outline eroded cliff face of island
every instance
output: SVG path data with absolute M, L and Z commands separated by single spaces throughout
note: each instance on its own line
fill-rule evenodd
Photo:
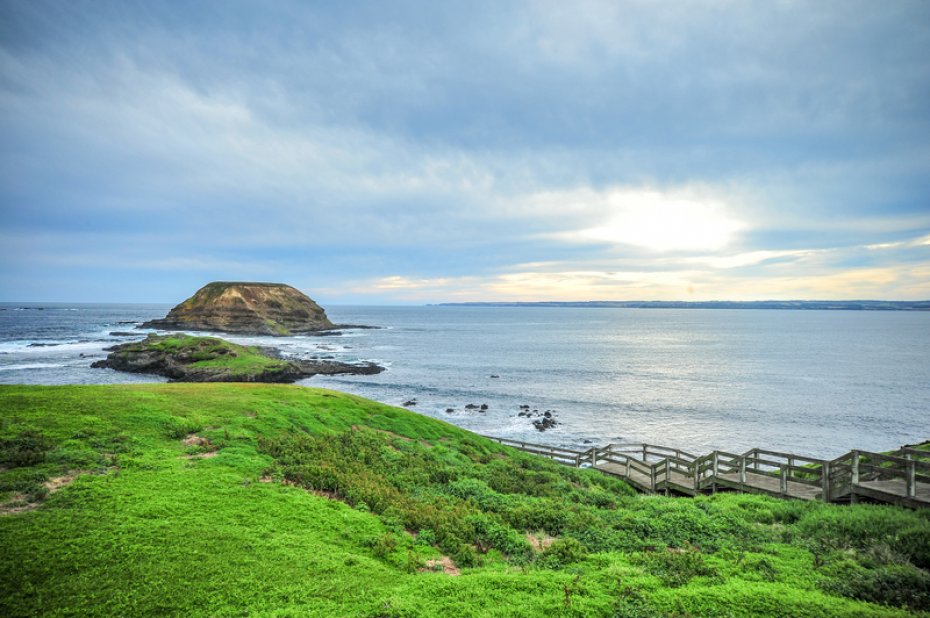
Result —
M 141 327 L 168 330 L 202 330 L 255 335 L 285 336 L 323 331 L 336 328 L 318 304 L 300 291 L 286 284 L 241 282 L 214 282 L 206 285 L 189 298 L 172 309 L 165 318 L 148 321 Z

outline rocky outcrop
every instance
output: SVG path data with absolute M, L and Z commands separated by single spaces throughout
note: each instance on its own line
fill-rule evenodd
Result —
M 107 359 L 91 364 L 96 368 L 107 368 L 134 373 L 160 375 L 179 382 L 254 382 L 289 383 L 315 375 L 360 374 L 366 375 L 380 373 L 384 368 L 372 363 L 352 364 L 335 361 L 306 361 L 281 358 L 275 350 L 237 345 L 218 338 L 208 337 L 195 337 L 185 334 L 162 336 L 152 334 L 142 341 L 123 344 L 109 348 Z
M 323 308 L 303 293 L 288 285 L 276 283 L 212 282 L 203 287 L 192 296 L 172 309 L 165 318 L 152 320 L 143 324 L 139 327 L 166 330 L 200 330 L 255 335 L 285 336 L 330 331 L 336 327 L 327 317 Z

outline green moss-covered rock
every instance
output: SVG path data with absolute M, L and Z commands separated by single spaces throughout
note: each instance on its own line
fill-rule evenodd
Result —
M 274 350 L 251 346 L 241 346 L 215 337 L 197 337 L 185 334 L 162 336 L 152 334 L 141 341 L 114 346 L 105 361 L 97 361 L 92 366 L 98 368 L 107 368 L 134 373 L 144 373 L 164 376 L 173 381 L 192 382 L 254 382 L 287 383 L 318 374 L 330 375 L 343 373 L 370 374 L 379 372 L 384 369 L 372 363 L 357 365 L 332 361 L 302 361 L 279 358 Z

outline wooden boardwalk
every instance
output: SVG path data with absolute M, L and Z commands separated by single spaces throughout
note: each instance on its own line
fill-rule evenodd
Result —
M 691 496 L 719 491 L 732 491 L 763 494 L 785 498 L 834 502 L 857 502 L 861 500 L 891 503 L 913 508 L 930 507 L 930 452 L 905 447 L 889 454 L 855 450 L 833 460 L 825 460 L 761 449 L 753 449 L 741 454 L 718 451 L 699 456 L 677 449 L 648 444 L 611 444 L 582 451 L 552 446 L 488 437 L 500 443 L 577 467 L 589 467 L 623 479 L 640 491 Z

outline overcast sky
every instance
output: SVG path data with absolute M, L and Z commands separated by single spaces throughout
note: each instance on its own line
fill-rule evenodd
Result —
M 289 282 L 324 303 L 413 303 L 472 300 L 930 299 L 930 1 L 490 2 L 140 2 L 1 0 L 0 10 L 0 301 L 178 302 L 212 279 Z

